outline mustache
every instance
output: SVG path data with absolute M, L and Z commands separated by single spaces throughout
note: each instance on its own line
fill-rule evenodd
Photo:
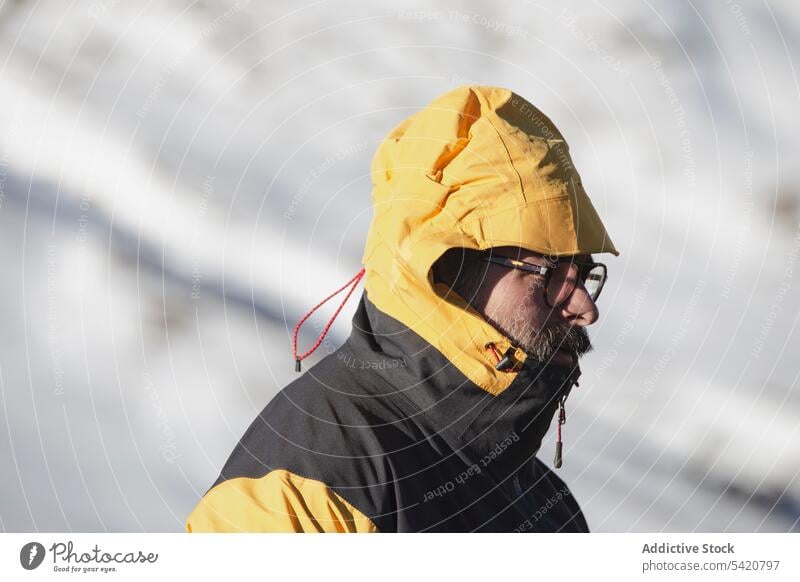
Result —
M 553 352 L 559 348 L 574 352 L 578 355 L 586 354 L 593 349 L 588 333 L 584 327 L 562 323 L 558 323 L 547 326 L 538 334 L 541 342 L 553 348 Z

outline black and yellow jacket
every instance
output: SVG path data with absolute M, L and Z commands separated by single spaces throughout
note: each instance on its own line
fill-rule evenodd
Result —
M 433 279 L 430 266 L 450 247 L 481 249 L 511 245 L 557 256 L 616 251 L 583 188 L 562 136 L 549 119 L 524 99 L 506 89 L 469 86 L 450 91 L 400 124 L 379 147 L 372 165 L 374 215 L 363 259 L 365 285 L 347 342 L 282 390 L 250 425 L 214 483 L 187 519 L 188 531 L 357 532 L 480 531 L 584 532 L 589 527 L 568 487 L 535 455 L 559 404 L 576 383 L 580 369 L 530 359 L 453 292 Z M 498 366 L 497 354 L 508 357 L 509 366 Z

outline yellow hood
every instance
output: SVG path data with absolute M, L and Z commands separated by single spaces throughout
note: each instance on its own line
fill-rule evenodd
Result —
M 437 349 L 470 380 L 492 394 L 500 394 L 513 380 L 517 373 L 496 371 L 494 355 L 485 348 L 486 342 L 494 342 L 502 354 L 513 344 L 456 296 L 454 302 L 443 299 L 445 287 L 432 281 L 431 266 L 448 248 L 461 247 L 480 250 L 500 246 L 515 246 L 555 256 L 608 252 L 619 255 L 587 195 L 572 162 L 566 142 L 550 120 L 526 100 L 508 90 L 496 87 L 464 86 L 448 92 L 397 126 L 380 145 L 372 161 L 373 217 L 363 258 L 367 296 L 380 310 L 402 322 Z M 516 358 L 524 362 L 526 354 L 517 348 Z

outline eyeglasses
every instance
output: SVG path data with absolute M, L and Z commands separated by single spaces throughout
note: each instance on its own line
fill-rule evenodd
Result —
M 484 261 L 495 263 L 506 267 L 534 273 L 544 277 L 545 299 L 548 306 L 552 308 L 560 307 L 571 296 L 580 280 L 592 301 L 596 301 L 607 279 L 607 269 L 605 264 L 587 261 L 561 261 L 557 260 L 549 266 L 538 265 L 500 255 L 492 255 L 482 257 Z

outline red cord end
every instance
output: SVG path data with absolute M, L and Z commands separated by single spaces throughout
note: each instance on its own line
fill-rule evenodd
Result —
M 358 283 L 365 274 L 365 270 L 363 267 L 348 283 L 327 297 L 307 313 L 295 326 L 292 338 L 292 352 L 295 359 L 295 372 L 301 372 L 301 360 L 308 356 L 312 353 L 321 345 L 324 338 L 334 321 L 357 286 Z M 345 290 L 349 286 L 350 288 L 344 299 L 335 312 L 319 336 L 315 344 L 303 354 L 298 354 L 297 345 L 297 339 L 299 331 L 303 323 L 318 309 L 331 298 Z

